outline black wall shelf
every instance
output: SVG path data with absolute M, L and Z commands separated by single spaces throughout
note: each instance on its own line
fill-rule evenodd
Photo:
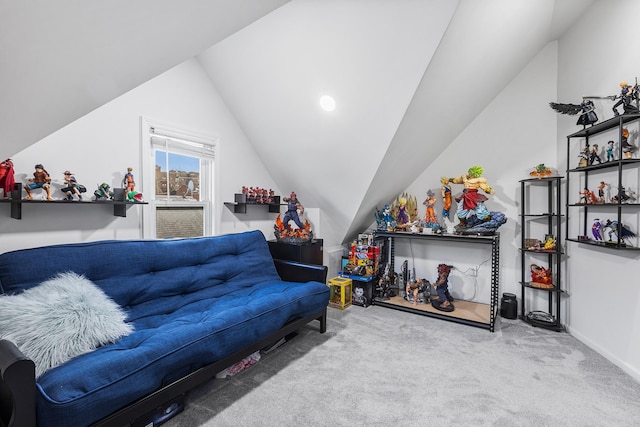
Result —
M 11 194 L 11 199 L 0 199 L 0 203 L 11 203 L 11 218 L 21 220 L 22 216 L 23 205 L 52 205 L 61 204 L 71 206 L 80 206 L 113 205 L 113 215 L 119 217 L 126 217 L 126 213 L 128 208 L 135 205 L 145 205 L 149 203 L 145 202 L 129 202 L 124 199 L 124 189 L 114 189 L 114 200 L 81 201 L 67 200 L 36 200 L 22 199 L 22 184 L 17 183 Z
M 246 202 L 246 199 L 243 194 L 239 193 L 235 193 L 235 202 L 224 202 L 225 206 L 232 211 L 237 214 L 247 214 L 247 206 L 266 206 L 269 213 L 280 213 L 280 196 L 274 196 L 274 203 L 252 203 Z

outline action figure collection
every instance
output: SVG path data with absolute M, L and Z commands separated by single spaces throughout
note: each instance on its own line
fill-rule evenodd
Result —
M 61 182 L 55 182 L 43 164 L 38 163 L 34 167 L 32 177 L 26 178 L 24 184 L 20 186 L 25 192 L 26 200 L 35 200 L 35 196 L 38 192 L 42 200 L 51 201 L 58 200 L 83 202 L 83 193 L 87 192 L 87 187 L 79 183 L 74 173 L 69 170 L 63 172 Z M 16 181 L 13 160 L 9 158 L 0 163 L 0 189 L 3 193 L 2 198 L 7 199 L 12 198 L 12 194 L 16 188 Z M 143 202 L 142 193 L 135 191 L 135 180 L 130 166 L 122 181 L 122 187 L 125 191 L 126 200 L 132 202 Z M 113 200 L 114 194 L 108 183 L 97 184 L 97 188 L 94 192 L 94 201 L 107 200 Z M 62 198 L 54 198 L 58 191 L 62 194 Z M 22 199 L 23 195 L 18 194 L 18 198 Z

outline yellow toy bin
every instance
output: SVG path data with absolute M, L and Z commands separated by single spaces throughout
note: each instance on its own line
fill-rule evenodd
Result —
M 343 310 L 352 305 L 352 280 L 348 278 L 339 277 L 335 277 L 328 280 L 327 286 L 330 286 L 330 293 L 329 306 Z

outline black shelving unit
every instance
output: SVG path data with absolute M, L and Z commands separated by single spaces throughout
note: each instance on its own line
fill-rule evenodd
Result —
M 433 309 L 427 304 L 415 306 L 407 302 L 402 297 L 394 297 L 389 300 L 384 301 L 374 298 L 373 304 L 385 307 L 436 318 L 486 329 L 491 332 L 495 332 L 495 322 L 497 317 L 499 286 L 499 245 L 500 237 L 499 233 L 489 236 L 475 236 L 444 234 L 418 234 L 402 232 L 393 232 L 377 231 L 373 234 L 375 240 L 385 239 L 386 243 L 385 255 L 388 255 L 390 271 L 395 271 L 395 240 L 400 239 L 413 239 L 422 243 L 433 245 L 444 242 L 454 242 L 459 243 L 469 248 L 473 246 L 482 246 L 491 250 L 491 287 L 490 304 L 485 304 L 468 301 L 463 303 L 477 309 L 473 311 L 482 314 L 476 318 L 463 317 L 457 309 L 452 312 L 444 312 Z
M 626 157 L 621 143 L 623 139 L 623 129 L 631 125 L 635 126 L 637 131 L 640 124 L 640 114 L 631 114 L 618 116 L 579 131 L 567 136 L 567 162 L 566 231 L 567 241 L 609 249 L 639 251 L 639 247 L 627 244 L 618 232 L 615 240 L 598 240 L 590 238 L 588 234 L 590 230 L 589 223 L 596 216 L 611 215 L 620 224 L 626 224 L 622 213 L 628 213 L 637 218 L 640 203 L 636 201 L 632 203 L 623 202 L 619 196 L 616 203 L 572 203 L 569 198 L 577 196 L 570 184 L 576 180 L 582 178 L 584 183 L 581 187 L 586 188 L 592 187 L 599 182 L 598 175 L 612 172 L 617 177 L 612 185 L 616 186 L 614 193 L 619 194 L 624 185 L 623 176 L 625 170 L 640 167 L 640 159 Z M 609 139 L 614 141 L 616 137 L 618 146 L 616 153 L 617 159 L 596 164 L 572 168 L 569 164 L 576 158 L 570 155 L 581 147 L 580 140 L 583 145 L 591 145 L 594 139 L 600 146 Z M 579 220 L 579 235 L 573 234 L 569 224 L 576 216 Z M 616 134 L 615 138 L 610 136 Z
M 36 200 L 22 199 L 22 184 L 16 182 L 14 190 L 11 193 L 11 198 L 0 200 L 0 203 L 10 203 L 11 207 L 10 217 L 21 221 L 22 217 L 23 205 L 37 205 L 41 206 L 45 205 L 62 204 L 72 206 L 84 206 L 107 205 L 113 206 L 113 216 L 126 217 L 128 208 L 135 205 L 146 205 L 148 202 L 130 202 L 125 200 L 124 189 L 114 189 L 114 200 L 83 201 L 61 200 Z
M 520 250 L 521 270 L 521 296 L 520 319 L 534 326 L 542 327 L 558 331 L 563 331 L 564 327 L 561 323 L 561 297 L 564 292 L 561 285 L 562 281 L 562 266 L 563 262 L 562 237 L 561 190 L 562 176 L 557 176 L 540 178 L 532 178 L 520 180 L 521 189 L 520 212 L 521 238 Z M 530 270 L 527 266 L 534 260 L 539 258 L 544 259 L 554 278 L 552 288 L 544 288 L 532 284 L 528 278 Z M 527 300 L 529 296 L 545 295 L 548 301 L 547 314 L 551 315 L 549 322 L 537 319 L 529 314 Z M 540 222 L 539 230 L 544 230 L 546 235 L 554 236 L 556 244 L 553 249 L 533 248 L 526 244 L 527 239 L 537 239 L 532 234 L 533 223 Z M 546 194 L 546 202 L 538 203 L 539 209 L 534 211 L 528 202 L 534 196 L 531 191 L 534 187 L 541 187 Z M 538 236 L 540 241 L 544 241 L 544 236 Z
M 274 202 L 269 204 L 263 203 L 247 203 L 243 193 L 236 193 L 234 197 L 234 202 L 224 202 L 224 205 L 235 213 L 238 214 L 247 214 L 247 206 L 266 206 L 269 213 L 280 213 L 280 196 L 274 196 Z

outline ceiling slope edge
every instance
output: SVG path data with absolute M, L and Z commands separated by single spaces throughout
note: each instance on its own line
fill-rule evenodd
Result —
M 551 22 L 553 18 L 555 2 L 551 0 L 536 2 L 501 0 L 478 2 L 471 0 L 462 0 L 459 5 L 442 41 L 423 77 L 413 99 L 395 135 L 343 240 L 347 242 L 372 224 L 375 210 L 392 201 L 409 186 L 508 84 L 549 41 Z M 528 22 L 526 32 L 522 32 L 521 22 Z

